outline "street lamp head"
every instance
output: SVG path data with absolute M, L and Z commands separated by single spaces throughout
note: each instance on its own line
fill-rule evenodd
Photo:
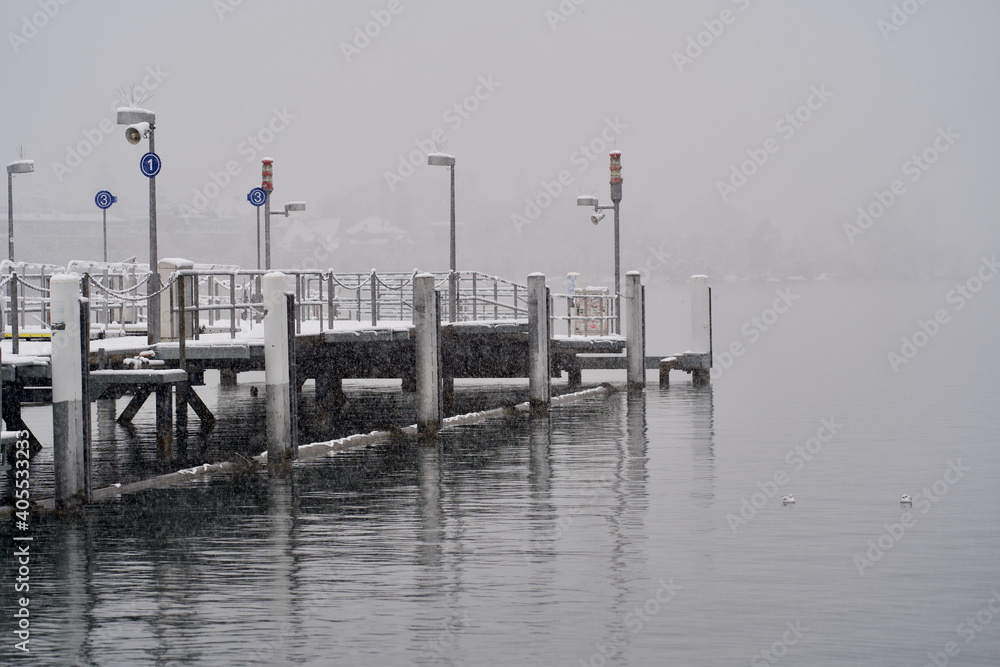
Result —
M 585 207 L 598 207 L 598 199 L 594 197 L 582 195 L 577 197 L 577 205 Z
M 140 123 L 147 123 L 151 125 L 155 125 L 155 113 L 146 109 L 134 107 L 122 107 L 117 109 L 117 125 L 134 125 Z
M 455 157 L 451 155 L 442 153 L 429 153 L 427 157 L 427 164 L 430 166 L 454 166 L 456 161 Z
M 125 135 L 126 138 L 129 143 L 134 145 L 139 143 L 144 138 L 148 137 L 151 131 L 150 123 L 146 122 L 141 122 L 136 124 L 130 125 L 126 128 Z
M 306 210 L 306 203 L 303 201 L 298 201 L 294 202 L 289 202 L 284 205 L 284 210 L 286 214 L 290 212 L 300 212 Z
M 8 174 L 13 174 L 32 173 L 34 170 L 34 164 L 33 160 L 22 160 L 24 159 L 11 162 L 7 165 L 7 170 Z
M 605 214 L 598 212 L 591 216 L 591 220 L 594 225 L 596 225 L 605 218 Z

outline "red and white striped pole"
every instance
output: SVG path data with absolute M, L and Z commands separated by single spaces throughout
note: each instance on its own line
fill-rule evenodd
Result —
M 610 154 L 610 193 L 614 208 L 615 282 L 615 321 L 616 333 L 621 334 L 620 301 L 620 246 L 619 223 L 619 207 L 622 197 L 621 152 L 614 149 Z
M 267 192 L 267 198 L 264 206 L 265 226 L 265 269 L 270 271 L 271 267 L 270 215 L 270 209 L 271 195 L 273 188 L 273 160 L 265 157 L 262 161 L 262 183 L 261 187 Z

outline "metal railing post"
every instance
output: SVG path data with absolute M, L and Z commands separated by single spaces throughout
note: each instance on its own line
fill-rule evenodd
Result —
M 236 274 L 234 273 L 230 275 L 230 304 L 233 308 L 230 312 L 230 333 L 231 339 L 235 339 L 236 327 L 236 315 L 237 311 L 236 309 L 235 288 Z
M 473 292 L 472 301 L 472 320 L 475 321 L 477 320 L 477 306 L 478 302 L 477 279 L 477 274 L 473 271 L 472 278 L 472 288 Z
M 567 296 L 566 300 L 567 306 L 567 337 L 571 337 L 573 334 L 573 297 Z
M 335 317 L 334 306 L 334 282 L 332 268 L 331 269 L 328 278 L 327 303 L 329 323 L 329 329 L 333 330 Z
M 200 339 L 200 283 L 198 275 L 192 275 L 192 306 L 194 309 L 192 321 L 192 338 L 196 340 Z
M 14 271 L 11 275 L 10 287 L 11 309 L 11 318 L 12 354 L 19 354 L 19 304 L 18 275 Z
M 294 301 L 295 333 L 297 334 L 301 333 L 302 323 L 302 306 L 303 278 L 305 277 L 300 274 L 295 274 L 295 303 Z
M 371 323 L 373 327 L 377 326 L 377 278 L 375 269 L 372 269 L 370 276 L 370 290 L 371 312 Z
M 214 275 L 208 275 L 208 324 L 211 328 L 214 324 L 216 314 L 214 308 L 216 300 L 216 284 Z
M 102 323 L 106 331 L 110 323 L 110 306 L 107 292 L 102 290 Z M 102 275 L 102 286 L 106 288 L 110 286 L 109 276 L 107 268 L 104 268 Z

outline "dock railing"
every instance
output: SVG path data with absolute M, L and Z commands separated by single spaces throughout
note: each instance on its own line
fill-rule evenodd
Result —
M 113 263 L 75 261 L 66 266 L 0 262 L 0 334 L 8 336 L 15 332 L 20 336 L 50 333 L 50 277 L 67 271 L 84 275 L 89 295 L 92 338 L 146 333 L 148 266 L 131 262 Z M 373 326 L 383 323 L 412 321 L 412 284 L 417 271 L 350 273 L 327 270 L 290 270 L 283 270 L 294 293 L 296 332 L 337 329 L 350 322 Z M 228 333 L 232 339 L 262 323 L 264 312 L 260 281 L 267 271 L 242 269 L 235 266 L 195 264 L 193 269 L 178 270 L 161 277 L 161 299 L 167 300 L 170 317 L 163 330 L 167 340 L 176 338 L 178 327 L 178 289 L 185 289 L 185 330 L 190 338 L 198 339 L 202 333 Z M 458 295 L 455 316 L 448 312 L 450 299 L 442 299 L 442 322 L 479 322 L 521 320 L 527 318 L 527 286 L 478 271 L 455 272 Z M 615 298 L 599 290 L 578 290 L 573 294 L 553 294 L 550 310 L 550 329 L 553 335 L 598 336 L 615 334 Z M 451 272 L 435 272 L 435 288 L 447 293 Z
M 136 290 L 148 280 L 149 271 L 146 265 L 132 263 L 72 262 L 68 266 L 4 261 L 0 265 L 0 302 L 4 315 L 0 318 L 0 334 L 11 337 L 16 330 L 19 337 L 48 336 L 51 324 L 50 283 L 52 276 L 69 272 L 88 275 L 96 288 L 90 295 L 90 318 L 92 331 L 110 333 L 113 329 L 117 335 L 145 330 L 145 299 L 133 299 Z
M 330 270 L 283 270 L 295 295 L 296 333 L 302 333 L 304 324 L 309 322 L 309 330 L 323 332 L 351 321 L 377 327 L 380 323 L 412 321 L 412 283 L 417 271 L 407 272 L 340 273 Z M 185 321 L 191 324 L 184 329 L 196 340 L 205 331 L 228 331 L 232 339 L 237 333 L 260 322 L 263 315 L 263 302 L 260 290 L 260 279 L 267 270 L 214 270 L 194 269 L 176 271 L 171 276 L 169 337 L 176 338 L 178 309 L 176 290 L 185 289 Z M 524 319 L 527 314 L 527 290 L 525 285 L 477 272 L 456 272 L 458 299 L 454 322 Z M 450 272 L 434 273 L 436 289 L 447 290 Z M 444 307 L 441 320 L 449 321 L 451 316 Z

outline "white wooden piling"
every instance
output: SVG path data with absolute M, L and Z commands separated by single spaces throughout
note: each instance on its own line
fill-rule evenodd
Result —
M 709 286 L 707 277 L 703 275 L 696 275 L 691 277 L 692 329 L 692 352 L 702 356 L 701 368 L 692 371 L 692 381 L 696 384 L 706 384 L 710 378 L 710 369 L 712 365 L 712 332 L 711 309 L 711 290 Z
M 693 275 L 691 279 L 692 331 L 692 352 L 699 354 L 709 354 L 711 350 L 710 298 L 707 275 Z
M 266 432 L 269 463 L 274 463 L 287 458 L 292 452 L 292 433 L 288 328 L 288 308 L 285 296 L 286 286 L 286 276 L 278 271 L 264 275 L 262 287 L 265 311 L 264 322 L 264 338 L 266 405 Z
M 417 399 L 417 418 L 418 434 L 422 437 L 432 436 L 441 427 L 441 389 L 439 324 L 440 326 L 439 300 L 435 292 L 435 279 L 432 274 L 424 273 L 415 276 L 413 282 L 413 302 L 412 315 L 415 332 L 415 352 Z
M 80 328 L 80 276 L 73 274 L 60 274 L 52 277 L 50 290 L 52 323 L 51 360 L 55 483 L 56 502 L 58 506 L 66 506 L 85 499 L 86 488 L 85 433 L 85 409 L 90 407 L 83 394 L 81 333 Z
M 527 279 L 527 303 L 529 327 L 529 396 L 531 406 L 537 409 L 548 407 L 550 400 L 549 322 L 548 311 L 549 298 L 544 273 L 531 273 Z
M 626 345 L 627 367 L 627 385 L 630 390 L 641 389 L 645 386 L 645 366 L 644 309 L 643 288 L 641 284 L 641 274 L 637 271 L 631 271 L 626 274 L 625 294 L 626 308 Z

